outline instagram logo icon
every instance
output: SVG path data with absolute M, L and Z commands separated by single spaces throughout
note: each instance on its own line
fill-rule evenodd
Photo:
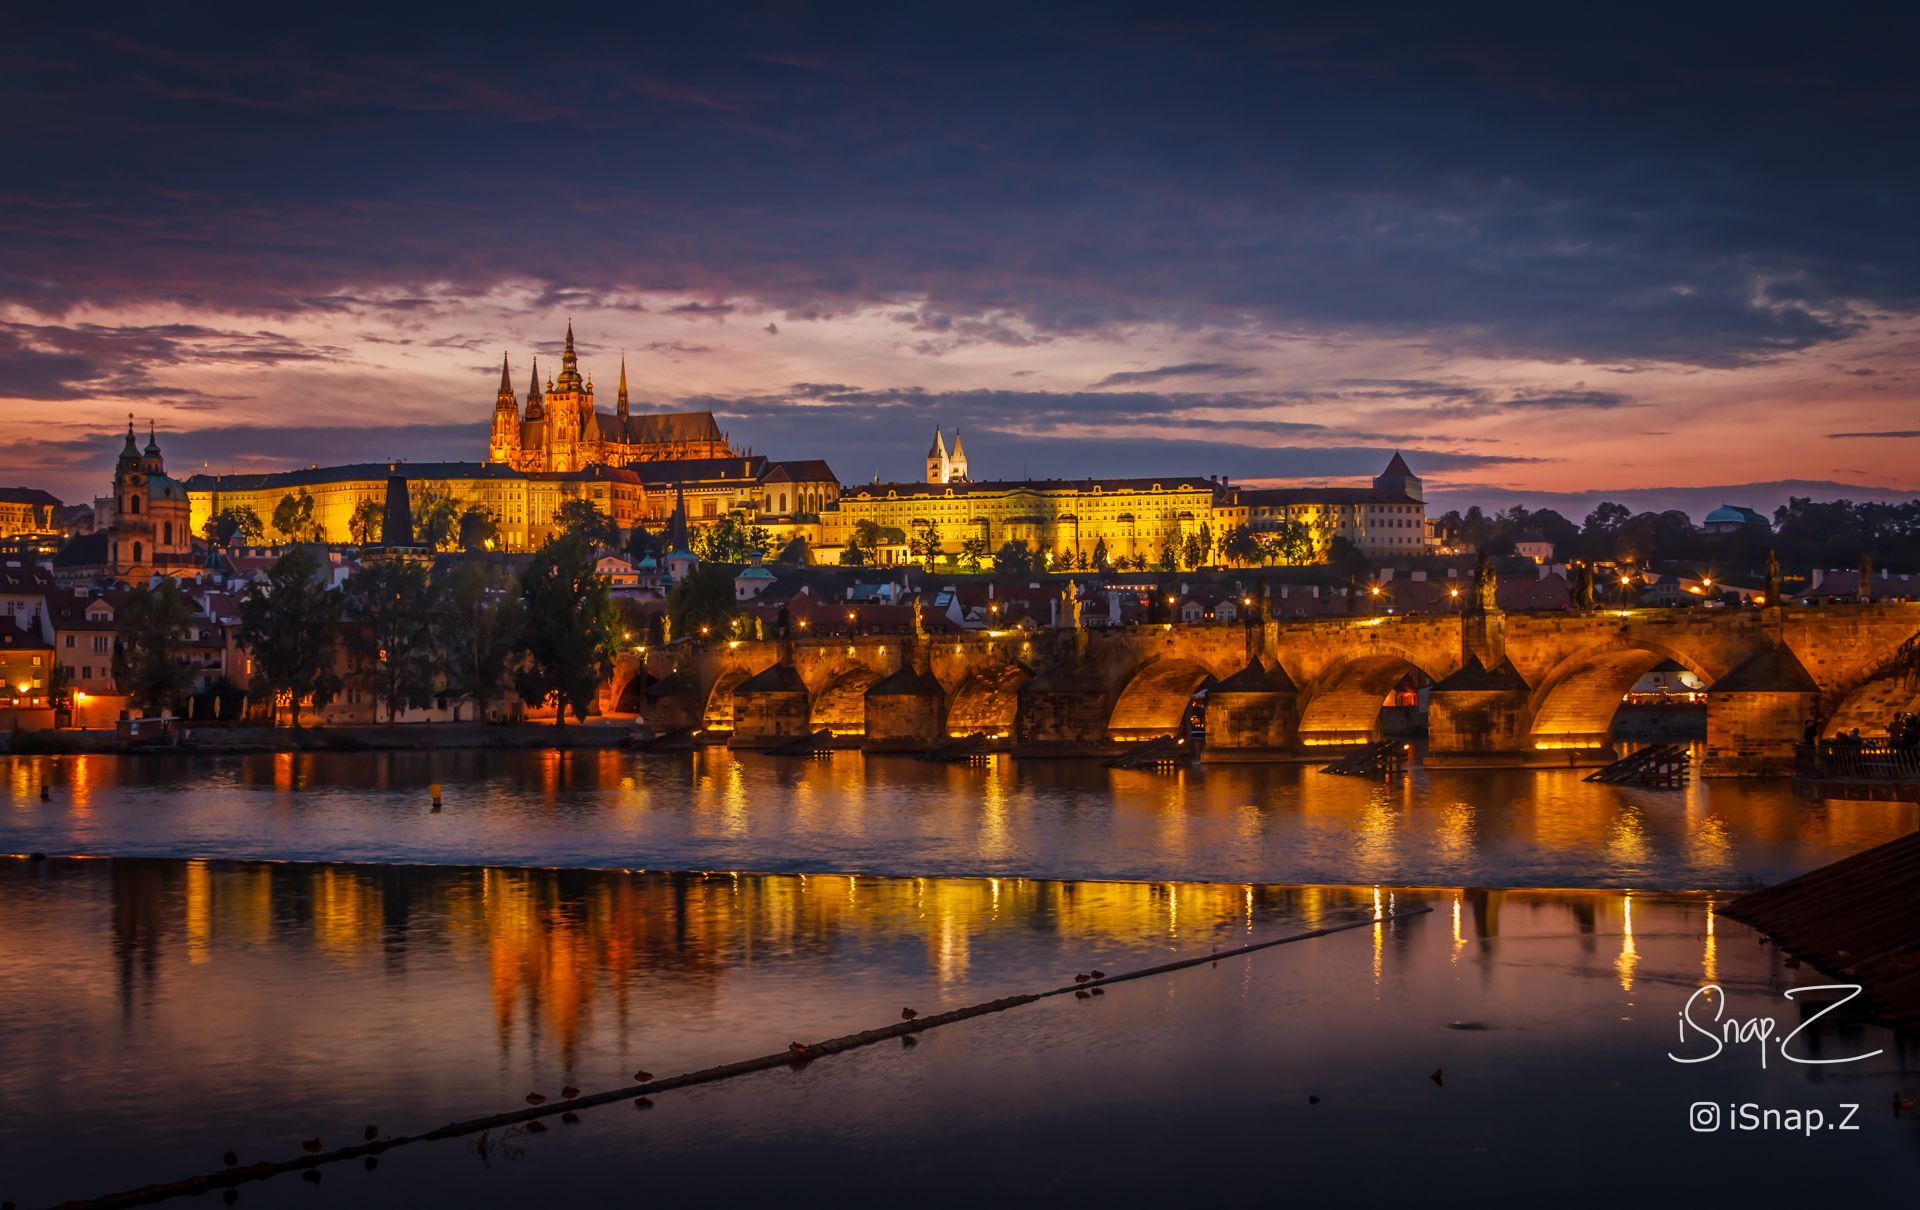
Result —
M 1690 1127 L 1694 1132 L 1711 1133 L 1720 1130 L 1721 1108 L 1717 1102 L 1703 1101 L 1694 1103 L 1690 1106 L 1688 1117 Z

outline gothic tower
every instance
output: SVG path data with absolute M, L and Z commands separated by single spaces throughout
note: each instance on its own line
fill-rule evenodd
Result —
M 619 429 L 624 435 L 629 417 L 630 407 L 626 369 L 623 355 L 621 359 L 619 384 L 616 402 L 616 412 L 619 422 Z
M 966 482 L 970 479 L 966 456 L 959 431 L 957 430 L 949 459 L 948 482 Z
M 521 419 L 518 403 L 510 384 L 507 356 L 503 353 L 502 369 L 490 434 L 488 462 L 513 464 L 519 452 Z
M 931 484 L 944 484 L 950 482 L 951 470 L 950 459 L 940 429 L 936 426 L 936 435 L 926 457 L 927 482 Z
M 554 383 L 547 400 L 551 436 L 547 452 L 547 470 L 565 472 L 580 469 L 585 463 L 586 450 L 582 450 L 587 428 L 587 420 L 594 410 L 592 385 L 583 379 L 579 370 L 573 331 L 570 320 L 567 327 L 560 374 Z

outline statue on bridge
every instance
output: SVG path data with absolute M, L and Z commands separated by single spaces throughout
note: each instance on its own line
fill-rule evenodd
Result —
M 1572 603 L 1575 608 L 1583 610 L 1593 609 L 1594 603 L 1594 579 L 1592 567 L 1584 562 L 1573 565 L 1571 591 Z
M 1481 551 L 1478 556 L 1473 582 L 1473 593 L 1472 612 L 1484 614 L 1499 612 L 1497 596 L 1498 579 L 1487 552 Z
M 1857 574 L 1856 602 L 1863 605 L 1870 604 L 1872 597 L 1872 585 L 1873 563 L 1870 554 L 1862 553 Z
M 916 639 L 924 639 L 927 634 L 924 623 L 923 610 L 923 594 L 916 593 L 912 598 L 910 603 L 912 624 L 912 632 Z
M 1059 613 L 1060 625 L 1065 628 L 1077 629 L 1081 628 L 1084 603 L 1077 581 L 1069 579 L 1060 594 L 1061 606 Z
M 1765 575 L 1765 604 L 1772 606 L 1779 606 L 1783 604 L 1781 568 L 1775 551 L 1770 549 L 1767 556 Z

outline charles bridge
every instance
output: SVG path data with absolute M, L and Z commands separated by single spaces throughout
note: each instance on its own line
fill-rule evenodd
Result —
M 956 635 L 904 634 L 676 644 L 624 656 L 604 692 L 608 711 L 636 714 L 658 729 L 688 728 L 708 741 L 763 748 L 821 732 L 871 750 L 916 750 L 977 733 L 1020 754 L 1098 754 L 1178 732 L 1196 693 L 1206 689 L 1206 759 L 1308 759 L 1379 737 L 1383 702 L 1415 670 L 1429 679 L 1427 763 L 1435 765 L 1601 764 L 1613 758 L 1608 734 L 1622 697 L 1641 676 L 1663 661 L 1674 660 L 1708 685 L 1706 773 L 1744 775 L 1786 772 L 1809 721 L 1829 735 L 1852 727 L 1881 730 L 1894 711 L 1920 708 L 1920 686 L 1902 649 L 1920 632 L 1920 603 L 1866 605 L 1743 609 L 1611 609 L 1505 614 L 1496 609 L 1457 614 L 969 632 Z

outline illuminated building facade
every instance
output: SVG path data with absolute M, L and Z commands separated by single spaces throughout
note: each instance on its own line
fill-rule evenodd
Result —
M 644 462 L 726 459 L 736 455 L 710 411 L 632 415 L 624 359 L 613 413 L 598 412 L 592 378 L 580 373 L 570 322 L 566 333 L 561 372 L 542 386 L 535 360 L 523 410 L 512 389 L 510 367 L 504 354 L 490 431 L 487 462 L 525 472 L 568 473 L 595 466 L 622 467 Z
M 0 538 L 20 533 L 45 533 L 53 529 L 55 515 L 62 505 L 57 498 L 42 490 L 23 487 L 0 487 Z

